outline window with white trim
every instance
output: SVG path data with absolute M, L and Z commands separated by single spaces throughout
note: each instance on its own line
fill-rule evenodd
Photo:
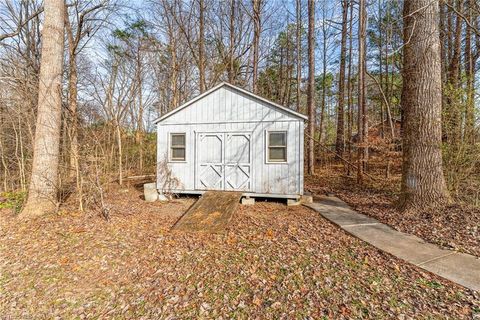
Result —
M 173 161 L 185 161 L 186 157 L 186 137 L 185 133 L 171 133 L 170 136 L 170 160 Z
M 287 162 L 287 131 L 269 131 L 267 134 L 267 162 Z

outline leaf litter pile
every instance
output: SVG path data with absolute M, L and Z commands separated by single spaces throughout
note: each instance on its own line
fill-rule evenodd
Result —
M 445 248 L 467 253 L 480 257 L 480 208 L 469 205 L 458 203 L 450 205 L 444 208 L 426 209 L 416 212 L 399 212 L 395 207 L 395 202 L 398 198 L 399 175 L 387 181 L 373 182 L 367 178 L 363 186 L 359 186 L 355 181 L 355 177 L 342 176 L 333 170 L 324 170 L 314 178 L 308 176 L 306 188 L 316 194 L 328 193 L 333 194 L 345 201 L 354 209 L 359 212 L 370 216 L 403 232 L 415 235 L 429 242 L 434 243 Z
M 423 317 L 469 319 L 480 310 L 479 295 L 385 254 L 345 233 L 322 218 L 319 214 L 304 207 L 287 207 L 281 203 L 258 203 L 252 207 L 240 206 L 225 234 L 207 234 L 170 231 L 171 227 L 186 209 L 193 204 L 194 199 L 182 198 L 166 203 L 147 203 L 140 199 L 140 192 L 133 189 L 112 190 L 105 199 L 111 207 L 111 218 L 108 222 L 93 214 L 80 214 L 67 208 L 61 209 L 59 214 L 22 223 L 7 209 L 0 211 L 0 318 L 10 319 L 95 318 L 135 319 L 238 318 L 306 319 L 311 318 L 414 318 Z

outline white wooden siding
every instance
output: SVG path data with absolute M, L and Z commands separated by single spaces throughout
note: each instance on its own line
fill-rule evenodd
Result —
M 185 191 L 194 191 L 199 189 L 195 186 L 196 170 L 196 140 L 196 133 L 216 132 L 221 133 L 242 132 L 251 134 L 251 159 L 252 159 L 250 192 L 260 194 L 297 195 L 303 194 L 303 138 L 304 120 L 243 93 L 224 86 L 158 123 L 157 128 L 157 162 L 161 163 L 166 159 L 173 175 L 181 182 L 179 189 Z M 287 131 L 287 163 L 267 163 L 266 144 L 266 135 L 268 131 Z M 176 162 L 168 161 L 169 148 L 168 139 L 171 133 L 182 133 L 186 133 L 186 162 Z M 163 183 L 159 178 L 157 185 L 160 190 Z
M 299 119 L 292 116 L 286 112 L 277 108 L 273 107 L 265 102 L 253 98 L 246 94 L 229 87 L 223 86 L 201 99 L 193 103 L 186 108 L 172 115 L 161 122 L 163 124 L 187 124 L 198 123 L 247 122 L 252 121 L 256 122 L 261 121 L 294 121 Z

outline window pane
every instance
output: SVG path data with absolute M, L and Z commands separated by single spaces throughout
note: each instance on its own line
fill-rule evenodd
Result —
M 185 148 L 172 148 L 172 159 L 177 160 L 185 160 Z
M 272 161 L 286 161 L 286 148 L 284 147 L 272 147 L 270 148 L 269 149 L 269 160 Z
M 185 146 L 185 134 L 172 134 L 172 138 L 171 145 L 174 146 Z
M 270 146 L 286 146 L 286 136 L 285 132 L 272 132 L 271 131 L 269 140 Z

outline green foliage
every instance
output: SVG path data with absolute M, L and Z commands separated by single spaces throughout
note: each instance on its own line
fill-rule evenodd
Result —
M 307 51 L 304 47 L 304 39 L 306 34 L 305 29 L 301 26 L 300 35 L 300 49 L 296 46 L 296 24 L 288 24 L 285 29 L 278 34 L 273 46 L 268 55 L 267 60 L 267 67 L 259 73 L 258 85 L 258 89 L 261 95 L 275 102 L 282 104 L 293 104 L 299 97 L 295 96 L 295 91 L 293 87 L 296 85 L 296 79 L 294 79 L 296 71 L 296 58 L 299 49 L 304 57 Z M 291 93 L 287 98 L 287 91 Z
M 5 192 L 0 194 L 0 209 L 8 208 L 9 209 L 13 209 L 16 213 L 20 212 L 21 209 L 24 202 L 26 198 L 26 192 L 22 191 L 14 191 L 10 192 Z

